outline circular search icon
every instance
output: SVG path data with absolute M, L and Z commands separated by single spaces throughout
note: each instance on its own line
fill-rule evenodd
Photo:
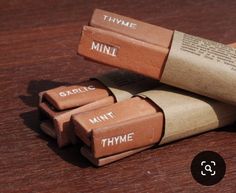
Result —
M 201 152 L 195 156 L 191 164 L 191 172 L 194 179 L 199 183 L 206 186 L 210 186 L 215 184 L 219 182 L 224 177 L 226 170 L 226 165 L 224 160 L 218 153 L 211 151 L 204 151 L 202 152 Z

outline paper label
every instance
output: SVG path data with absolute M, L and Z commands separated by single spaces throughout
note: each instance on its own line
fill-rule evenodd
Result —
M 125 71 L 119 70 L 116 71 L 110 72 L 104 75 L 94 78 L 96 79 L 103 83 L 112 93 L 115 97 L 117 102 L 119 102 L 127 99 L 138 93 L 156 87 L 160 83 L 156 80 L 137 74 Z
M 165 86 L 153 90 L 144 92 L 138 95 L 140 96 L 148 98 L 151 100 L 161 108 L 164 114 L 165 119 L 165 123 L 164 134 L 160 142 L 160 144 L 168 143 L 177 140 L 197 134 L 228 125 L 236 121 L 236 110 L 234 106 L 228 105 L 208 98 L 199 96 L 191 93 Z
M 175 31 L 170 51 L 163 74 L 161 78 L 161 82 L 190 91 L 206 96 L 222 101 L 233 104 L 236 104 L 236 49 L 226 45 L 187 34 L 181 32 Z

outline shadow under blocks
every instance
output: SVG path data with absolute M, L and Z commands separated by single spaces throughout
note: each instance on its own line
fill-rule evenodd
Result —
M 40 124 L 39 113 L 38 109 L 36 109 L 31 111 L 22 113 L 20 114 L 20 118 L 23 119 L 23 122 L 26 127 L 31 129 L 33 131 L 38 134 L 38 137 L 45 141 L 47 141 L 47 146 L 51 149 L 59 156 L 64 160 L 76 166 L 78 166 L 82 168 L 86 168 L 87 167 L 92 166 L 80 153 L 80 148 L 81 144 L 79 143 L 75 145 L 70 145 L 66 147 L 62 148 L 59 148 L 55 139 L 53 139 L 42 132 L 40 128 Z M 24 104 L 30 107 L 38 107 L 39 100 L 39 96 L 38 94 L 43 91 L 47 90 L 61 86 L 70 85 L 69 83 L 65 82 L 58 82 L 47 80 L 31 80 L 27 88 L 27 94 L 29 95 L 20 95 L 19 97 Z
M 47 141 L 47 146 L 50 148 L 58 155 L 64 160 L 72 164 L 83 168 L 87 167 L 92 166 L 80 153 L 80 149 L 81 143 L 79 143 L 75 145 L 70 145 L 66 147 L 62 148 L 59 148 L 57 144 L 55 139 L 53 139 L 42 132 L 39 127 L 40 123 L 39 117 L 39 113 L 38 109 L 36 109 L 31 111 L 20 114 L 20 117 L 23 119 L 25 126 L 29 128 L 38 134 L 38 137 L 46 141 Z M 29 95 L 23 96 L 25 95 L 20 95 L 19 97 L 25 105 L 32 107 L 37 107 L 39 102 L 39 99 L 38 94 L 43 91 L 58 87 L 63 85 L 70 85 L 69 83 L 65 82 L 58 82 L 47 80 L 41 80 L 37 81 L 35 80 L 31 80 L 27 88 L 27 94 Z M 214 130 L 217 132 L 236 132 L 235 128 L 236 124 L 234 124 L 229 126 L 221 128 Z M 220 114 L 219 109 L 215 109 L 217 115 L 219 112 Z M 158 145 L 158 144 L 154 146 L 155 149 Z

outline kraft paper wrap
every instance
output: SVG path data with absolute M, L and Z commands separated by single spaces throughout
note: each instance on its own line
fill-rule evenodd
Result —
M 207 98 L 196 95 L 180 90 L 165 86 L 160 86 L 162 87 L 149 91 L 144 92 L 138 95 L 145 98 L 148 98 L 156 104 L 161 108 L 164 114 L 165 120 L 165 124 L 164 133 L 162 138 L 159 144 L 163 144 L 167 143 L 187 137 L 204 132 L 224 126 L 233 123 L 236 119 L 236 108 L 232 106 L 223 103 Z
M 182 32 L 175 31 L 174 33 L 173 40 L 170 51 L 162 77 L 160 81 L 169 85 L 181 88 L 185 90 L 191 91 L 198 94 L 206 96 L 228 103 L 236 105 L 236 49 L 225 45 L 201 38 L 182 33 Z
M 112 93 L 115 97 L 117 102 L 119 102 L 127 99 L 132 97 L 133 95 L 155 87 L 159 84 L 159 81 L 140 75 L 133 73 L 125 71 L 118 70 L 116 71 L 110 72 L 106 74 L 93 78 L 98 80 L 104 84 Z
M 43 96 L 46 91 L 43 91 L 39 93 L 38 98 L 39 104 L 43 102 Z

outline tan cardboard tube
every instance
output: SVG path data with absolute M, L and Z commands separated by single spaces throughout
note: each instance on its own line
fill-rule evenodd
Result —
M 91 79 L 96 79 L 98 80 L 102 83 L 110 90 L 112 94 L 115 98 L 117 102 L 120 102 L 127 99 L 132 97 L 134 95 L 145 90 L 148 90 L 155 87 L 159 84 L 159 81 L 146 77 L 142 75 L 133 73 L 131 72 L 119 70 L 115 70 L 104 75 L 98 76 Z
M 173 31 L 139 21 L 113 13 L 101 10 L 95 10 L 89 26 L 84 26 L 78 50 L 79 54 L 102 63 L 129 70 L 157 79 L 166 84 L 177 87 L 230 104 L 236 105 L 236 50 L 226 45 L 198 37 L 182 33 L 177 31 Z
M 86 141 L 84 141 L 89 147 L 93 157 L 98 158 L 103 157 L 154 144 L 161 144 L 170 142 L 204 132 L 231 124 L 236 120 L 236 107 L 229 105 L 204 97 L 171 87 L 165 86 L 160 87 L 137 95 L 141 97 L 135 97 L 126 101 L 111 105 L 104 108 L 82 113 L 79 118 L 73 120 L 75 124 L 75 133 L 80 137 L 82 137 L 78 134 L 84 132 L 84 136 L 88 136 Z M 112 116 L 105 119 L 100 118 L 99 115 L 103 115 L 107 112 L 112 112 Z
M 140 137 L 134 137 L 132 143 L 137 145 L 131 145 L 136 148 L 127 149 L 128 145 L 120 144 L 116 145 L 116 149 L 112 146 L 109 148 L 102 146 L 100 142 L 103 137 L 109 135 L 109 133 L 114 134 L 110 136 L 118 136 L 122 134 L 127 130 L 123 127 L 115 127 L 111 126 L 102 128 L 94 129 L 92 135 L 93 146 L 82 150 L 84 156 L 88 158 L 94 165 L 103 165 L 119 159 L 116 155 L 121 155 L 130 151 L 135 150 L 156 144 L 160 145 L 178 140 L 198 134 L 208 131 L 234 123 L 236 120 L 236 107 L 226 104 L 201 96 L 168 86 L 163 85 L 155 89 L 138 94 L 141 97 L 145 99 L 150 100 L 160 108 L 161 108 L 164 115 L 165 123 L 163 129 L 162 138 L 158 137 L 150 137 L 146 138 L 145 136 L 155 136 L 155 133 L 159 133 L 159 122 L 151 122 L 147 125 L 141 123 L 146 116 L 140 119 L 133 119 L 129 121 L 133 126 L 133 130 L 128 130 L 129 132 L 133 132 Z M 137 127 L 143 134 L 136 132 Z M 128 124 L 121 123 L 119 124 L 128 126 Z M 148 132 L 153 132 L 153 135 L 149 135 Z M 146 128 L 148 131 L 141 130 Z M 121 151 L 122 147 L 124 151 Z M 113 149 L 113 155 L 111 152 Z M 121 152 L 117 154 L 118 151 Z M 103 160 L 108 160 L 107 162 Z M 104 156 L 99 157 L 100 155 Z M 136 124 L 134 124 L 136 120 Z
M 208 131 L 231 124 L 236 121 L 236 107 L 222 103 L 208 98 L 186 92 L 185 91 L 166 86 L 164 86 L 153 90 L 144 92 L 139 94 L 139 96 L 148 98 L 158 105 L 162 110 L 164 114 L 165 121 L 164 134 L 159 144 L 164 144 L 191 136 Z
M 169 55 L 160 81 L 166 84 L 181 88 L 185 90 L 191 91 L 201 95 L 207 96 L 214 99 L 235 105 L 236 105 L 236 49 L 225 45 L 191 35 L 185 34 L 181 32 L 175 31 Z

